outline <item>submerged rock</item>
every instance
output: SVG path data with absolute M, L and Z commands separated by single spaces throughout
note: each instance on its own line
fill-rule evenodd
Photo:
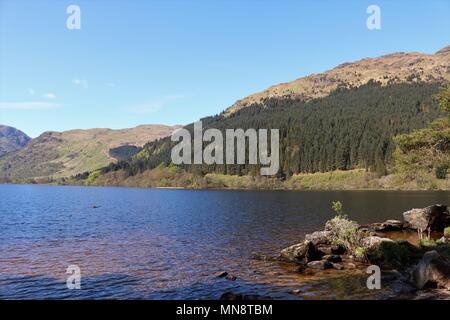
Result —
M 446 205 L 434 205 L 421 209 L 414 209 L 407 211 L 403 213 L 404 223 L 404 228 L 426 231 L 429 227 L 431 231 L 442 231 L 445 227 L 450 225 L 450 214 Z
M 220 278 L 226 277 L 228 274 L 228 272 L 224 271 L 221 271 L 214 273 L 214 276 Z
M 225 279 L 230 281 L 234 281 L 238 278 L 236 276 L 228 274 L 228 275 L 225 276 Z
M 412 278 L 413 282 L 418 289 L 421 289 L 430 284 L 435 285 L 439 288 L 444 288 L 450 290 L 450 262 L 436 251 L 434 250 L 425 253 L 422 259 L 418 264 L 412 271 Z
M 236 294 L 232 292 L 225 292 L 225 293 L 221 295 L 220 300 L 238 301 L 241 300 L 272 300 L 272 298 L 268 296 L 264 296 L 253 294 Z
M 344 268 L 344 266 L 342 264 L 338 263 L 332 263 L 332 267 L 337 270 L 343 270 Z
M 326 260 L 321 260 L 319 261 L 313 261 L 308 263 L 307 266 L 308 268 L 315 269 L 323 270 L 332 268 L 333 267 L 332 263 Z
M 305 240 L 306 241 L 291 246 L 281 250 L 280 255 L 280 259 L 289 262 L 293 262 L 301 264 L 306 264 L 309 262 L 321 259 L 323 255 L 317 250 L 311 241 Z

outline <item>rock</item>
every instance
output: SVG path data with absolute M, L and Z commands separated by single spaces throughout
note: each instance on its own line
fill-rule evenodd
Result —
M 340 245 L 318 245 L 316 249 L 324 255 L 340 255 L 345 254 L 346 250 L 345 247 L 344 247 Z
M 225 276 L 225 279 L 230 281 L 234 281 L 238 278 L 236 276 L 230 275 L 229 274 Z
M 320 244 L 331 244 L 331 240 L 332 232 L 330 231 L 317 231 L 310 234 L 306 234 L 305 239 L 312 242 L 315 246 L 319 245 Z
M 403 213 L 404 223 L 404 227 L 406 228 L 425 231 L 429 228 L 433 231 L 442 231 L 445 227 L 450 225 L 450 214 L 445 205 L 434 205 L 421 209 L 414 209 L 407 211 Z
M 329 261 L 325 260 L 322 260 L 318 261 L 313 261 L 308 263 L 307 266 L 308 268 L 315 269 L 323 270 L 332 268 L 333 267 L 331 263 Z
M 337 270 L 343 270 L 344 268 L 344 266 L 342 264 L 338 263 L 332 263 L 332 267 Z
M 411 274 L 413 282 L 418 289 L 422 289 L 428 284 L 434 284 L 441 288 L 445 288 L 450 290 L 450 262 L 441 255 L 435 250 L 425 253 L 422 259 L 413 270 Z
M 422 250 L 405 240 L 399 240 L 395 241 L 382 241 L 366 250 L 365 251 L 365 257 L 369 263 L 377 265 L 384 269 L 399 269 L 403 270 L 407 267 L 416 264 L 421 258 L 423 254 Z
M 306 241 L 291 246 L 281 250 L 280 255 L 280 259 L 285 261 L 298 263 L 301 264 L 306 264 L 309 262 L 321 259 L 323 254 L 317 250 L 311 241 L 305 240 Z
M 335 263 L 343 261 L 342 260 L 342 259 L 340 255 L 326 255 L 322 257 L 323 260 L 327 260 L 327 261 Z
M 398 220 L 386 220 L 385 222 L 379 223 L 374 223 L 367 225 L 361 226 L 360 230 L 368 232 L 382 232 L 395 231 L 399 231 L 403 229 L 403 222 Z
M 217 271 L 214 275 L 215 277 L 222 278 L 228 276 L 228 272 L 224 271 L 219 271 L 218 273 Z
M 382 242 L 392 242 L 394 241 L 388 238 L 384 238 L 376 236 L 368 236 L 370 237 L 363 238 L 361 241 L 361 245 L 363 248 L 364 249 L 369 250 L 373 250 L 377 248 L 380 244 Z

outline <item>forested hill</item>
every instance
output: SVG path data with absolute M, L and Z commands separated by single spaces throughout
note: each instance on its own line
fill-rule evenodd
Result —
M 308 101 L 302 99 L 285 97 L 275 97 L 267 98 L 231 113 L 202 119 L 204 128 L 217 128 L 221 130 L 235 128 L 275 128 L 280 129 L 280 165 L 279 178 L 302 172 L 330 171 L 340 169 L 364 168 L 384 174 L 391 161 L 394 145 L 392 139 L 396 135 L 424 127 L 432 120 L 440 116 L 438 104 L 433 97 L 443 84 L 438 82 L 420 82 L 412 81 L 387 85 L 383 85 L 374 81 L 370 81 L 366 84 L 358 87 L 334 90 L 330 95 Z M 156 167 L 162 163 L 167 165 L 171 163 L 170 154 L 173 144 L 168 137 L 147 144 L 140 153 L 130 161 L 122 161 L 104 168 L 103 173 L 124 169 L 129 176 Z M 183 167 L 188 171 L 203 174 L 211 172 L 229 174 L 257 174 L 259 168 L 254 165 L 205 165 Z
M 450 45 L 432 54 L 428 54 L 413 52 L 398 52 L 374 58 L 367 58 L 349 63 L 344 63 L 330 70 L 300 78 L 289 82 L 275 85 L 261 92 L 250 95 L 238 101 L 226 110 L 224 114 L 230 114 L 255 103 L 263 103 L 266 98 L 293 98 L 308 101 L 317 98 L 326 96 L 337 89 L 344 88 L 358 87 L 374 80 L 384 85 L 388 85 L 409 82 L 440 82 L 449 80 L 450 70 Z

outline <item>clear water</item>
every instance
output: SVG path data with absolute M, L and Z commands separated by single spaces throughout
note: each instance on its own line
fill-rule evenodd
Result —
M 304 234 L 323 228 L 324 222 L 332 217 L 331 201 L 340 200 L 351 218 L 364 223 L 400 218 L 402 212 L 414 207 L 422 207 L 436 203 L 450 203 L 450 192 L 397 192 L 369 191 L 329 192 L 252 191 L 216 191 L 91 187 L 72 187 L 29 185 L 0 185 L 0 298 L 37 299 L 102 299 L 106 298 L 133 299 L 217 299 L 226 291 L 263 295 L 281 299 L 335 299 L 370 298 L 375 294 L 366 289 L 364 278 L 342 272 L 328 271 L 332 277 L 322 280 L 294 272 L 293 267 L 272 261 L 254 260 L 254 253 L 276 256 L 281 248 L 300 241 Z M 81 270 L 81 290 L 70 290 L 66 288 L 67 266 L 77 264 Z M 236 282 L 214 277 L 214 273 L 223 270 L 237 276 Z M 295 295 L 290 292 L 295 289 L 300 291 Z

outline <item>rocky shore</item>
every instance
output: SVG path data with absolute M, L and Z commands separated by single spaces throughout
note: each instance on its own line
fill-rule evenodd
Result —
M 324 229 L 306 235 L 302 241 L 281 250 L 279 257 L 280 261 L 291 263 L 298 266 L 298 272 L 307 273 L 328 269 L 335 269 L 337 273 L 347 269 L 366 268 L 371 265 L 377 265 L 383 273 L 382 281 L 395 288 L 395 294 L 385 298 L 392 299 L 450 299 L 450 214 L 447 206 L 439 204 L 419 209 L 413 209 L 403 213 L 403 221 L 397 220 L 388 220 L 384 222 L 361 225 L 348 219 L 342 212 L 342 208 L 338 207 L 336 217 L 326 222 Z

